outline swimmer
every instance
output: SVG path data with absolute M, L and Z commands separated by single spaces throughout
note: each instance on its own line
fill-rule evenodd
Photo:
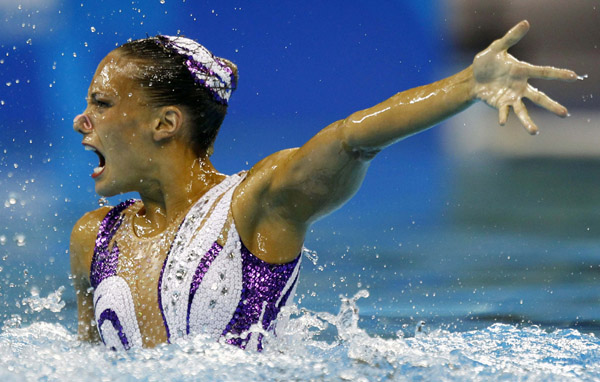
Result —
M 89 86 L 86 110 L 74 119 L 74 129 L 82 135 L 83 146 L 98 155 L 99 163 L 92 174 L 97 194 L 105 197 L 136 191 L 141 200 L 130 200 L 113 207 L 103 207 L 84 215 L 74 226 L 70 246 L 71 266 L 78 303 L 78 335 L 81 340 L 104 343 L 111 348 L 150 347 L 198 334 L 248 349 L 262 349 L 262 331 L 273 331 L 280 308 L 292 302 L 298 280 L 301 252 L 309 225 L 346 203 L 359 188 L 371 161 L 385 147 L 435 125 L 480 100 L 499 110 L 499 124 L 505 124 L 511 107 L 529 134 L 538 132 L 521 99 L 526 98 L 561 117 L 567 116 L 567 109 L 527 83 L 529 78 L 575 80 L 579 77 L 571 70 L 535 66 L 517 60 L 506 51 L 521 39 L 530 27 L 524 20 L 476 56 L 471 66 L 439 82 L 401 92 L 377 105 L 330 124 L 301 147 L 276 152 L 251 167 L 249 171 L 227 176 L 220 173 L 210 161 L 216 136 L 237 83 L 237 69 L 231 62 L 217 57 L 195 41 L 183 37 L 159 36 L 132 41 L 113 50 L 101 61 Z

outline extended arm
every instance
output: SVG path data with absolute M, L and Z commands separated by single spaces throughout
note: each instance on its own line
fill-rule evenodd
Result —
M 528 21 L 522 21 L 513 28 L 502 38 L 493 42 L 489 47 L 477 55 L 470 67 L 459 73 L 440 81 L 400 93 L 375 107 L 352 114 L 345 122 L 345 138 L 348 145 L 354 149 L 380 149 L 401 139 L 428 128 L 461 111 L 477 100 L 481 100 L 493 107 L 499 109 L 499 121 L 502 126 L 506 121 L 511 107 L 529 133 L 536 134 L 538 129 L 529 116 L 521 98 L 527 98 L 542 107 L 562 117 L 567 115 L 567 109 L 551 99 L 543 93 L 528 84 L 528 78 L 557 79 L 571 81 L 579 78 L 573 71 L 545 66 L 536 66 L 519 61 L 506 51 L 521 39 L 529 29 Z
M 524 20 L 513 28 L 502 38 L 494 42 L 485 50 L 476 56 L 472 65 L 459 73 L 437 82 L 402 92 L 371 108 L 354 113 L 344 120 L 338 121 L 325 128 L 302 147 L 277 153 L 260 162 L 251 170 L 247 180 L 237 192 L 233 207 L 234 216 L 244 243 L 253 253 L 269 262 L 284 262 L 293 259 L 300 249 L 307 229 L 312 222 L 342 205 L 356 192 L 363 180 L 370 160 L 382 149 L 404 138 L 428 128 L 461 111 L 476 101 L 481 100 L 500 111 L 499 122 L 504 124 L 511 106 L 527 130 L 534 135 L 538 129 L 529 117 L 521 99 L 525 97 L 560 116 L 567 116 L 566 109 L 527 83 L 528 78 L 575 80 L 578 76 L 570 70 L 534 66 L 517 60 L 507 53 L 507 49 L 520 40 L 528 32 L 529 24 Z

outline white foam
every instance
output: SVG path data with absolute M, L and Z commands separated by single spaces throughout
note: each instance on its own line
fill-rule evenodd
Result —
M 522 380 L 533 381 L 567 381 L 598 380 L 600 376 L 600 339 L 568 328 L 549 332 L 537 327 L 519 327 L 503 324 L 496 324 L 485 329 L 465 332 L 435 330 L 412 337 L 381 338 L 369 335 L 359 327 L 357 300 L 366 296 L 360 291 L 355 297 L 343 299 L 338 315 L 298 309 L 294 307 L 285 308 L 284 312 L 293 315 L 284 326 L 278 326 L 278 337 L 265 333 L 265 350 L 261 353 L 243 351 L 235 347 L 200 337 L 179 340 L 174 344 L 148 349 L 114 352 L 105 347 L 77 342 L 75 334 L 68 331 L 60 323 L 38 322 L 23 328 L 7 328 L 0 336 L 0 381 L 41 380 L 116 380 L 123 381 L 200 380 L 223 381 L 258 380 L 281 381 L 293 380 L 310 381 L 410 381 L 414 380 L 475 381 Z M 327 341 L 318 338 L 329 327 L 337 330 L 338 335 Z

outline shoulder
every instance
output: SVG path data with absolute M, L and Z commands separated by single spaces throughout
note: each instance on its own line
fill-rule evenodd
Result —
M 281 167 L 285 167 L 290 161 L 290 160 L 298 150 L 298 148 L 289 148 L 291 149 L 282 150 L 268 156 L 257 163 L 249 170 L 244 180 L 237 189 L 236 194 L 243 196 L 247 191 L 260 192 L 266 191 L 277 185 L 273 183 L 277 176 Z
M 107 214 L 112 208 L 107 206 L 85 213 L 75 224 L 72 231 L 71 236 L 71 241 L 75 240 L 78 241 L 84 240 L 91 237 L 95 238 L 101 222 Z
M 275 153 L 254 165 L 234 193 L 231 208 L 233 219 L 241 240 L 249 251 L 254 255 L 264 261 L 278 264 L 290 262 L 296 258 L 302 246 L 306 229 L 305 224 L 297 224 L 295 220 L 291 218 L 285 207 L 290 204 L 289 198 L 285 198 L 286 180 L 280 171 L 288 167 L 298 149 L 293 148 Z
M 110 211 L 111 207 L 103 207 L 96 210 L 84 214 L 75 224 L 71 233 L 70 246 L 71 268 L 73 275 L 85 274 L 89 273 L 96 238 L 100 224 L 108 212 Z
M 292 148 L 277 152 L 265 158 L 256 164 L 249 170 L 244 179 L 234 192 L 234 197 L 232 203 L 232 207 L 234 215 L 245 216 L 253 210 L 257 209 L 260 210 L 264 207 L 264 203 L 268 198 L 270 191 L 277 187 L 277 171 L 281 166 L 285 166 L 298 149 Z

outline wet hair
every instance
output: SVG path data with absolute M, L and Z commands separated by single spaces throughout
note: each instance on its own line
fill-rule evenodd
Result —
M 227 103 L 217 99 L 207 86 L 203 86 L 194 80 L 194 76 L 186 64 L 189 58 L 165 46 L 164 41 L 164 36 L 157 36 L 128 42 L 119 47 L 115 51 L 130 59 L 136 60 L 141 70 L 133 78 L 143 89 L 143 93 L 148 101 L 149 106 L 158 107 L 175 105 L 183 108 L 188 120 L 189 127 L 188 131 L 193 150 L 198 155 L 206 154 L 215 141 L 218 132 L 227 112 Z M 218 57 L 218 60 L 227 66 L 233 74 L 232 91 L 237 83 L 237 67 L 227 60 Z

